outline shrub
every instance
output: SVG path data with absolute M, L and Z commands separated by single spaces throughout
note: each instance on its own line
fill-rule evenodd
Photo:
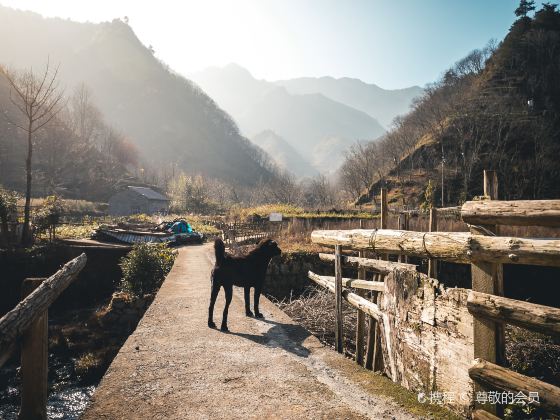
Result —
M 34 212 L 33 222 L 37 227 L 39 232 L 45 231 L 49 231 L 49 238 L 52 240 L 55 236 L 55 227 L 59 222 L 63 211 L 63 207 L 57 196 L 48 196 L 43 202 L 41 206 Z
M 420 205 L 421 209 L 426 211 L 433 207 L 434 202 L 435 198 L 435 187 L 431 180 L 430 181 L 429 179 L 424 192 L 424 197 L 423 201 Z
M 17 201 L 18 197 L 16 193 L 8 190 L 3 189 L 0 185 L 0 221 L 3 225 L 7 225 L 9 221 L 17 216 Z
M 163 281 L 165 277 L 171 269 L 175 258 L 175 253 L 164 244 L 139 244 L 134 246 L 131 252 L 120 260 L 120 264 L 123 274 L 121 285 L 122 289 L 136 296 L 142 296 L 145 294 L 153 292 Z

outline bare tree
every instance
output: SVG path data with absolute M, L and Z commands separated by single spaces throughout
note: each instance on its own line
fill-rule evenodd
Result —
M 23 122 L 9 120 L 12 124 L 24 131 L 27 135 L 26 180 L 26 188 L 23 231 L 22 236 L 22 243 L 27 246 L 31 241 L 30 228 L 30 209 L 32 182 L 32 162 L 34 137 L 35 133 L 46 125 L 59 113 L 63 106 L 63 93 L 58 84 L 58 67 L 52 72 L 48 60 L 44 72 L 39 77 L 34 73 L 32 68 L 22 73 L 17 73 L 1 69 L 2 74 L 6 77 L 10 85 L 10 102 L 21 112 Z
M 324 175 L 320 174 L 306 182 L 302 183 L 304 204 L 309 207 L 315 207 L 324 208 L 337 206 L 337 191 Z
M 96 131 L 101 127 L 101 113 L 93 103 L 92 99 L 92 95 L 90 90 L 85 83 L 81 83 L 76 87 L 70 100 L 71 117 L 73 128 L 80 140 L 85 145 L 89 145 L 95 137 Z

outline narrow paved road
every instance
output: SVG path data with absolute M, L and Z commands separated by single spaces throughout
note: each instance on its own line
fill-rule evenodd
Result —
M 235 291 L 229 318 L 230 334 L 207 328 L 206 324 L 210 284 L 209 279 L 213 258 L 211 245 L 182 247 L 173 268 L 154 301 L 135 331 L 126 342 L 104 377 L 83 417 L 87 419 L 267 419 L 336 418 L 409 419 L 414 417 L 389 399 L 374 395 L 352 377 L 363 370 L 350 361 L 327 348 L 265 298 L 260 309 L 267 319 L 260 320 L 244 317 L 241 289 Z M 224 300 L 222 292 L 216 306 L 216 321 L 219 326 Z

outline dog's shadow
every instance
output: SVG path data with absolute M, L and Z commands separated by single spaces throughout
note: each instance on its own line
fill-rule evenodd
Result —
M 237 332 L 229 332 L 229 334 L 238 336 L 268 347 L 275 348 L 281 348 L 300 357 L 308 358 L 310 351 L 302 343 L 311 335 L 306 329 L 298 325 L 281 323 L 271 320 L 261 319 L 259 320 L 272 325 L 265 333 L 260 335 Z

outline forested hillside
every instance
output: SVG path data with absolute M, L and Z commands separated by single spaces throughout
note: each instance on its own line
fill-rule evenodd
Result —
M 33 139 L 33 195 L 42 196 L 55 194 L 73 198 L 82 198 L 96 200 L 106 200 L 110 194 L 126 183 L 140 182 L 133 177 L 138 171 L 138 151 L 128 138 L 106 123 L 104 117 L 95 104 L 91 91 L 84 85 L 80 85 L 65 98 L 66 105 L 49 123 L 35 133 Z M 22 192 L 25 188 L 25 161 L 27 154 L 27 143 L 26 132 L 17 126 L 26 127 L 26 120 L 18 108 L 19 103 L 4 70 L 0 67 L 0 108 L 3 114 L 0 118 L 0 185 Z
M 141 168 L 150 173 L 150 182 L 159 182 L 176 169 L 225 180 L 234 185 L 250 186 L 276 177 L 265 153 L 240 135 L 236 125 L 227 114 L 216 105 L 214 101 L 190 81 L 176 74 L 155 58 L 151 49 L 142 45 L 128 25 L 120 20 L 101 24 L 77 23 L 60 19 L 46 19 L 36 14 L 0 7 L 0 63 L 17 70 L 30 68 L 42 71 L 48 58 L 53 66 L 59 65 L 59 76 L 67 97 L 80 83 L 85 83 L 92 93 L 97 105 L 109 124 L 124 135 L 138 149 Z M 17 137 L 1 137 L 3 142 L 13 142 L 17 149 Z M 3 102 L 8 98 L 4 89 Z M 10 171 L 15 177 L 20 172 Z M 12 147 L 5 143 L 0 147 Z
M 413 111 L 397 123 L 382 141 L 368 145 L 362 153 L 350 154 L 343 168 L 342 178 L 348 189 L 358 188 L 350 183 L 357 178 L 350 174 L 367 171 L 367 166 L 376 168 L 363 176 L 360 186 L 367 191 L 358 198 L 358 204 L 369 201 L 373 192 L 386 183 L 394 195 L 408 204 L 418 204 L 424 200 L 424 192 L 429 180 L 436 188 L 436 204 L 452 205 L 482 193 L 481 173 L 483 169 L 497 170 L 500 178 L 500 197 L 506 199 L 558 198 L 560 194 L 560 93 L 560 15 L 555 5 L 545 4 L 533 17 L 527 16 L 527 10 L 517 10 L 518 18 L 503 41 L 497 47 L 491 43 L 481 50 L 475 50 L 444 73 L 440 80 L 427 88 L 424 95 L 414 104 Z M 442 177 L 444 187 L 443 204 L 441 194 Z

